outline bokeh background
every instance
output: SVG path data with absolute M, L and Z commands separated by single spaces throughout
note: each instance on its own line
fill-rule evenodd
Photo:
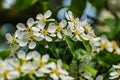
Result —
M 8 49 L 9 48 L 7 42 L 5 38 L 5 34 L 8 33 L 14 34 L 14 32 L 16 29 L 16 24 L 19 23 L 26 23 L 27 19 L 31 17 L 35 18 L 38 13 L 43 13 L 48 10 L 51 10 L 53 14 L 52 13 L 52 17 L 58 20 L 59 21 L 63 19 L 65 19 L 65 17 L 64 15 L 66 11 L 71 10 L 74 14 L 74 15 L 79 17 L 82 21 L 83 20 L 87 18 L 89 23 L 92 25 L 95 31 L 97 36 L 99 36 L 105 34 L 110 40 L 114 40 L 118 42 L 119 44 L 120 38 L 120 19 L 119 21 L 120 15 L 120 0 L 0 0 L 0 50 Z

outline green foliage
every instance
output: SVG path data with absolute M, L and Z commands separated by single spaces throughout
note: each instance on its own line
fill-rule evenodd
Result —
M 3 50 L 1 51 L 0 52 L 0 57 L 3 59 L 7 58 L 10 54 L 10 50 Z
M 81 16 L 82 15 L 86 5 L 86 1 L 88 0 L 72 0 L 70 8 L 71 12 L 72 10 L 75 15 L 76 13 L 76 16 Z
M 110 67 L 114 64 L 118 63 L 120 60 L 120 55 L 112 54 L 109 53 L 105 51 L 101 51 L 95 58 L 95 61 L 99 62 L 98 63 L 98 65 L 96 65 L 96 69 L 97 67 L 100 73 L 101 72 L 102 73 L 107 71 L 107 69 L 108 71 Z
M 95 67 L 88 65 L 85 66 L 85 71 L 88 72 L 90 72 L 94 78 L 95 76 L 96 78 L 97 72 L 97 70 L 93 68 Z
M 16 3 L 16 7 L 20 10 L 24 10 L 31 6 L 35 4 L 38 0 L 16 0 L 17 2 Z
M 67 44 L 69 49 L 73 56 L 74 57 L 78 60 L 82 58 L 83 53 L 81 53 L 81 48 L 77 46 L 78 47 L 74 47 L 76 46 L 74 42 L 68 38 L 67 37 L 66 42 Z M 81 46 L 83 47 L 82 44 Z M 80 45 L 80 44 L 79 43 L 79 45 Z
M 102 0 L 89 0 L 89 1 L 97 10 L 101 10 L 104 6 L 104 2 L 106 1 Z

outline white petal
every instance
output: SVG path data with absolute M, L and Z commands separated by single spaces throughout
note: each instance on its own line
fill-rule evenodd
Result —
M 22 31 L 26 29 L 25 25 L 21 23 L 18 23 L 17 25 L 17 29 Z
M 62 60 L 60 59 L 57 61 L 57 65 L 58 67 L 62 67 Z
M 55 74 L 50 74 L 50 77 L 54 79 L 54 80 L 58 80 L 59 79 L 57 75 Z
M 35 75 L 38 77 L 43 77 L 44 76 L 44 72 L 43 74 L 42 72 L 38 70 L 38 71 L 35 72 Z
M 75 35 L 76 39 L 80 41 L 81 40 L 79 36 L 80 35 Z
M 38 32 L 33 32 L 33 36 L 34 35 L 38 37 L 42 34 Z
M 69 20 L 70 20 L 70 19 L 67 12 L 65 14 L 66 19 Z
M 17 40 L 17 41 L 19 44 L 19 46 L 26 46 L 28 44 L 28 40 L 27 39 L 23 39 L 21 40 Z
M 45 67 L 43 67 L 38 70 L 39 71 L 43 73 L 50 73 L 51 71 L 51 70 Z
M 103 80 L 103 76 L 102 75 L 98 75 L 95 80 Z
M 114 72 L 112 72 L 111 71 L 110 76 L 114 76 L 119 75 L 119 72 L 118 74 L 115 70 Z
M 45 18 L 49 18 L 51 15 L 52 14 L 50 10 L 48 10 L 44 15 Z
M 9 42 L 12 38 L 12 37 L 10 33 L 8 33 L 6 34 L 6 38 Z
M 52 69 L 54 69 L 56 68 L 56 64 L 54 62 L 50 62 L 52 63 L 48 63 L 48 64 L 44 66 Z
M 39 14 L 35 17 L 39 20 L 44 17 L 42 14 Z
M 120 69 L 120 64 L 118 65 L 113 65 L 114 68 Z
M 28 53 L 26 59 L 29 60 L 33 58 L 35 60 L 40 60 L 41 55 L 36 51 L 32 51 Z
M 60 23 L 61 27 L 63 28 L 67 25 L 67 21 L 66 20 L 62 20 Z
M 29 47 L 30 49 L 34 49 L 36 47 L 36 43 L 32 41 L 32 42 L 29 43 Z
M 45 26 L 45 23 L 39 22 L 38 21 L 38 26 L 37 24 L 38 28 L 39 28 L 43 30 Z
M 19 36 L 20 34 L 21 36 L 21 34 L 20 30 L 16 30 L 14 36 L 15 34 L 15 38 Z
M 53 41 L 52 40 L 52 38 L 48 36 L 45 36 L 45 39 L 49 42 Z
M 48 28 L 47 29 L 48 32 L 51 33 L 55 33 L 56 29 L 55 25 L 53 24 L 49 24 Z
M 40 29 L 36 27 L 32 27 L 32 30 L 37 32 L 41 30 Z
M 68 15 L 71 20 L 73 17 L 73 13 L 70 11 L 68 11 Z
M 18 57 L 18 58 L 23 59 L 25 59 L 26 53 L 23 51 L 22 50 L 18 51 L 18 55 L 17 53 Z
M 49 58 L 49 55 L 47 54 L 42 56 L 42 60 L 45 62 L 47 62 Z
M 14 80 L 20 77 L 20 73 L 17 71 L 11 71 L 13 72 L 9 72 L 9 74 L 7 76 L 8 79 L 13 80 Z
M 47 21 L 55 21 L 55 19 L 47 19 Z
M 63 74 L 66 75 L 70 74 L 65 70 L 64 70 L 61 68 L 59 68 L 58 71 Z
M 109 79 L 113 79 L 112 80 L 119 77 L 119 75 L 115 75 L 117 76 L 113 76 L 109 77 Z
M 27 21 L 27 23 L 28 27 L 32 27 L 34 23 L 34 19 L 33 18 L 29 18 Z
M 62 35 L 59 31 L 57 34 L 57 35 L 59 39 L 62 39 Z
M 43 38 L 39 36 L 40 37 L 36 37 L 35 40 L 38 41 L 42 41 L 43 39 Z

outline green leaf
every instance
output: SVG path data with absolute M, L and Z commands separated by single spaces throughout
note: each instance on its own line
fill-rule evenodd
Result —
M 103 8 L 104 6 L 104 0 L 89 0 L 90 3 L 96 8 L 98 9 L 96 10 L 99 10 Z
M 82 40 L 83 43 L 88 53 L 91 53 L 92 49 L 91 44 L 90 46 L 89 41 L 86 41 Z
M 57 54 L 56 46 L 54 42 L 49 42 L 51 43 L 48 43 L 49 48 L 52 53 L 57 60 L 59 57 L 58 52 Z
M 93 66 L 87 65 L 85 67 L 85 72 L 90 72 L 91 73 L 93 77 L 95 77 L 97 73 L 97 72 L 96 68 L 95 70 Z
M 0 52 L 0 57 L 3 59 L 7 58 L 10 54 L 10 50 L 3 50 L 1 51 Z
M 120 55 L 108 53 L 107 51 L 102 51 L 98 54 L 97 55 L 95 58 L 96 59 L 93 59 L 97 64 L 95 68 L 97 69 L 99 73 L 103 73 L 108 71 L 111 67 L 113 64 L 118 64 L 116 63 L 120 62 Z
M 71 40 L 67 38 L 66 37 L 66 42 L 68 46 L 68 47 L 70 50 L 73 56 L 74 57 L 78 60 L 82 58 L 82 56 L 84 53 L 80 52 L 85 50 L 82 50 L 82 47 L 78 47 L 78 49 L 76 49 L 76 44 Z M 80 42 L 79 41 L 79 43 L 80 43 Z M 81 46 L 82 46 L 82 45 L 81 44 Z
M 20 10 L 24 10 L 31 6 L 35 4 L 38 0 L 16 0 L 17 2 L 16 3 L 16 7 Z
M 70 9 L 75 15 L 76 13 L 76 16 L 81 16 L 82 15 L 86 5 L 86 0 L 72 0 L 71 4 Z
M 119 20 L 108 18 L 104 20 L 105 25 L 109 26 L 111 30 L 112 31 L 108 32 L 107 36 L 111 39 L 113 39 L 117 36 L 115 35 L 119 35 L 120 29 L 120 25 Z

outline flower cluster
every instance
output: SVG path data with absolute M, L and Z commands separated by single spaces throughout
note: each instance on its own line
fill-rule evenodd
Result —
M 94 31 L 93 31 L 91 26 L 87 23 L 87 19 L 83 21 L 82 21 L 78 18 L 74 17 L 73 13 L 70 11 L 67 12 L 66 15 L 65 14 L 67 20 L 63 20 L 59 23 L 53 19 L 50 19 L 51 14 L 52 14 L 50 10 L 49 9 L 46 13 L 42 14 L 38 14 L 36 18 L 37 19 L 36 22 L 33 18 L 29 18 L 27 21 L 27 25 L 26 25 L 22 23 L 18 23 L 17 25 L 17 29 L 13 37 L 12 35 L 8 33 L 7 35 L 6 33 L 6 37 L 11 46 L 12 49 L 16 50 L 20 48 L 21 47 L 28 46 L 30 50 L 31 49 L 34 49 L 36 46 L 38 41 L 39 42 L 43 41 L 43 40 L 47 42 L 51 42 L 61 40 L 65 40 L 65 38 L 69 38 L 68 37 L 72 39 L 72 40 L 79 41 L 89 41 L 92 47 L 93 45 L 93 43 L 99 40 L 99 38 L 95 36 Z
M 95 43 L 95 44 L 97 48 L 96 50 L 99 52 L 99 51 L 104 50 L 109 51 L 107 52 L 113 53 L 120 54 L 120 49 L 117 43 L 118 42 L 113 41 L 109 41 L 106 37 L 107 36 L 102 36 L 99 41 Z
M 62 61 L 60 60 L 58 56 L 57 57 L 54 55 L 62 55 L 60 54 L 59 54 L 59 50 L 66 52 L 63 56 L 65 56 L 67 52 L 73 53 L 72 54 L 72 59 L 79 60 L 77 61 L 82 60 L 79 62 L 84 62 L 88 65 L 92 58 L 98 53 L 102 50 L 105 50 L 109 52 L 109 53 L 113 53 L 120 54 L 120 49 L 116 42 L 114 41 L 110 41 L 105 37 L 97 37 L 94 32 L 91 26 L 87 23 L 87 19 L 82 21 L 77 17 L 75 17 L 71 11 L 66 12 L 65 14 L 66 20 L 61 20 L 63 21 L 58 22 L 54 19 L 50 18 L 52 14 L 53 13 L 49 10 L 42 14 L 38 14 L 35 21 L 32 17 L 28 19 L 26 24 L 20 23 L 17 24 L 17 29 L 14 34 L 13 37 L 10 33 L 6 34 L 6 37 L 10 45 L 11 53 L 14 54 L 12 57 L 4 60 L 0 59 L 0 80 L 7 80 L 5 79 L 12 80 L 17 79 L 22 77 L 27 76 L 33 80 L 44 78 L 47 79 L 47 78 L 55 80 L 73 80 L 74 78 L 70 76 L 69 75 L 69 74 L 63 67 Z M 43 53 L 46 54 L 42 56 L 37 52 L 36 48 L 38 48 L 40 43 L 40 46 L 44 46 L 47 51 L 52 46 L 48 46 L 50 42 L 51 43 L 62 42 L 66 42 L 64 47 L 68 47 L 65 50 L 60 48 L 59 49 L 55 48 L 53 51 L 50 49 L 51 52 L 56 59 L 59 59 L 57 62 L 53 61 L 50 61 L 49 56 L 50 55 Z M 81 73 L 81 79 L 93 80 L 95 75 L 93 76 L 92 72 L 82 70 L 85 73 Z M 115 72 L 111 72 L 110 75 L 110 79 L 113 79 L 119 77 L 120 73 L 120 69 L 119 65 L 115 66 L 114 64 L 113 67 L 117 69 Z M 96 80 L 103 80 L 103 78 L 101 74 L 100 76 L 96 77 Z M 74 49 L 74 41 L 76 46 L 78 41 L 79 42 L 80 42 L 79 48 L 75 47 Z M 27 46 L 26 52 L 23 51 L 23 48 L 26 48 Z M 97 75 L 97 71 L 95 69 L 95 71 Z M 34 51 L 31 50 L 33 49 Z
M 115 79 L 120 77 L 120 64 L 116 65 L 113 65 L 113 67 L 115 70 L 114 71 L 110 73 L 110 75 L 109 79 Z
M 66 70 L 62 68 L 62 61 L 60 60 L 56 61 L 58 62 L 56 63 L 52 61 L 49 61 L 49 56 L 50 55 L 46 54 L 42 56 L 36 51 L 32 51 L 28 53 L 23 52 L 25 51 L 20 50 L 17 54 L 18 58 L 9 58 L 4 60 L 0 59 L 0 80 L 13 80 L 17 79 L 21 77 L 23 77 L 27 75 L 32 76 L 32 78 L 33 78 L 37 77 L 38 79 L 42 77 L 49 77 L 54 80 L 60 80 L 58 79 L 65 80 L 73 80 L 73 79 Z

